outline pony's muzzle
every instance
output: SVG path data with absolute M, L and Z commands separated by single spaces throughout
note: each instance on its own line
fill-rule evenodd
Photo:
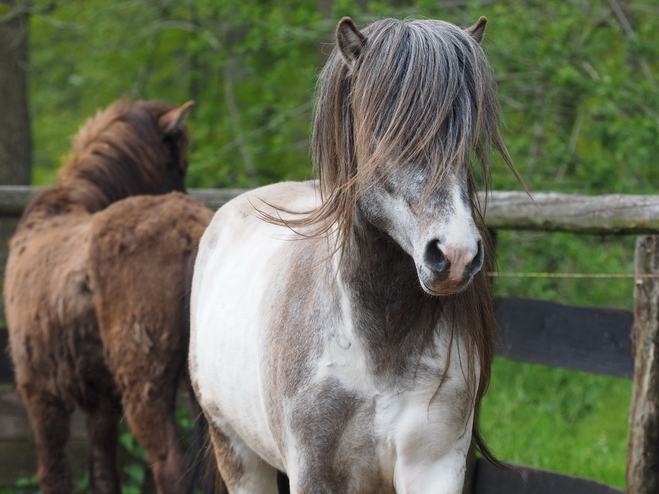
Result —
M 474 275 L 482 268 L 484 260 L 484 250 L 480 237 L 475 246 L 459 245 L 444 243 L 437 239 L 430 241 L 425 248 L 423 259 L 426 274 L 425 278 L 433 279 L 421 280 L 425 288 L 430 289 L 430 291 L 440 293 L 447 289 L 458 291 L 465 287 Z

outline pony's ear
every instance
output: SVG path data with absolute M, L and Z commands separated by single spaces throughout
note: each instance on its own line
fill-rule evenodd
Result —
M 366 38 L 355 26 L 350 17 L 343 17 L 339 22 L 336 31 L 337 44 L 340 52 L 345 61 L 350 67 L 356 61 L 366 40 Z
M 469 34 L 480 44 L 484 36 L 485 29 L 487 21 L 486 17 L 481 16 L 477 22 L 477 23 L 470 27 L 464 30 Z
M 188 101 L 188 102 L 179 107 L 169 111 L 158 118 L 158 126 L 166 136 L 171 135 L 182 130 L 186 117 L 190 110 L 195 105 L 194 101 Z

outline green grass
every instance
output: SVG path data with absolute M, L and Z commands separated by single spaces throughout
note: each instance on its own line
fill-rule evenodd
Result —
M 495 360 L 490 388 L 484 399 L 480 419 L 483 435 L 497 457 L 503 460 L 549 470 L 591 478 L 615 487 L 624 488 L 629 409 L 633 381 L 538 365 L 518 363 L 499 358 Z M 595 273 L 633 273 L 634 237 L 605 237 L 556 233 L 501 231 L 498 236 L 497 251 L 498 270 L 506 272 Z M 496 293 L 501 296 L 538 298 L 575 306 L 601 306 L 631 309 L 633 305 L 633 279 L 582 279 L 526 278 L 495 278 Z
M 537 365 L 518 363 L 499 358 L 495 360 L 490 388 L 484 399 L 480 417 L 480 423 L 484 437 L 497 457 L 503 460 L 535 467 L 594 479 L 615 487 L 624 488 L 624 483 L 629 409 L 632 383 L 627 380 Z

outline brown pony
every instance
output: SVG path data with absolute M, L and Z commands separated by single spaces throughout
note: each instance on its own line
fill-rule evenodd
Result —
M 87 414 L 91 487 L 94 492 L 117 493 L 122 490 L 117 460 L 118 424 L 122 411 L 135 438 L 146 450 L 159 493 L 178 493 L 186 491 L 184 450 L 178 441 L 173 411 L 177 386 L 185 367 L 188 336 L 187 273 L 200 237 L 211 217 L 211 212 L 184 194 L 169 191 L 183 191 L 186 168 L 187 129 L 184 121 L 192 102 L 178 108 L 168 103 L 119 101 L 89 120 L 73 139 L 74 151 L 59 175 L 57 186 L 42 191 L 28 204 L 11 243 L 4 288 L 10 354 L 15 366 L 17 386 L 27 408 L 33 428 L 38 458 L 38 478 L 43 493 L 65 493 L 71 491 L 71 474 L 64 450 L 69 436 L 69 418 L 76 405 Z

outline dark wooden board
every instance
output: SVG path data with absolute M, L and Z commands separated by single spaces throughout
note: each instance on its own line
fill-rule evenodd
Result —
M 34 444 L 28 441 L 0 441 L 0 487 L 13 487 L 19 479 L 28 479 L 36 476 L 36 458 L 34 448 Z M 71 465 L 73 477 L 76 480 L 80 479 L 88 469 L 88 462 L 87 445 L 86 441 L 74 438 L 67 445 L 67 455 Z
M 590 308 L 574 307 L 541 300 L 510 298 L 497 298 L 497 319 L 499 326 L 499 340 L 496 354 L 512 360 L 548 365 L 626 378 L 633 378 L 634 366 L 631 349 L 631 329 L 633 325 L 633 313 L 630 311 L 606 308 Z
M 630 337 L 633 320 L 633 312 L 617 309 L 572 307 L 542 300 L 509 298 L 497 298 L 497 319 L 499 326 L 499 340 L 496 354 L 512 360 L 549 365 L 626 378 L 633 378 L 633 362 Z M 7 343 L 7 333 L 5 328 L 0 328 L 0 347 L 3 351 L 0 355 L 0 382 L 13 382 L 13 372 L 9 358 L 4 351 Z
M 14 382 L 14 377 L 13 366 L 8 354 L 7 355 L 8 334 L 7 329 L 3 327 L 0 327 L 0 383 L 9 382 Z
M 588 479 L 520 466 L 514 466 L 514 470 L 502 470 L 493 466 L 483 459 L 478 459 L 476 469 L 474 491 L 470 494 L 623 494 L 620 490 Z

